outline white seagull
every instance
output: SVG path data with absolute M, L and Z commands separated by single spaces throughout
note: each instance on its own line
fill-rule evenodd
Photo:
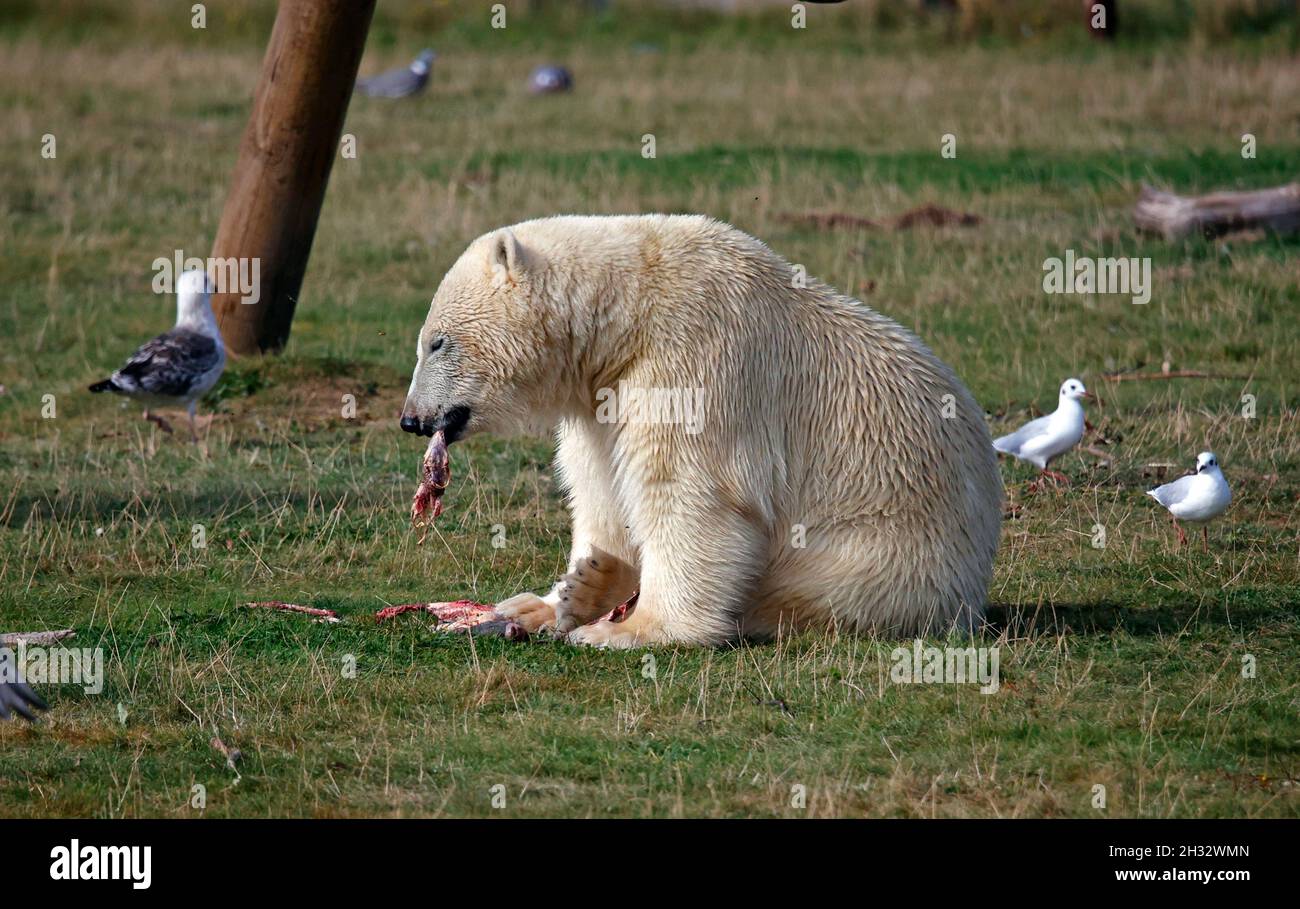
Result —
M 1060 472 L 1048 470 L 1049 463 L 1075 446 L 1082 438 L 1085 427 L 1084 411 L 1080 401 L 1094 399 L 1079 379 L 1069 378 L 1060 387 L 1058 407 L 1053 413 L 1033 420 L 1015 432 L 994 440 L 993 445 L 996 450 L 1029 462 L 1039 467 L 1042 476 L 1068 483 L 1068 478 Z
M 145 405 L 144 417 L 170 433 L 172 427 L 161 417 L 150 413 L 150 408 L 162 405 L 184 405 L 188 412 L 192 438 L 198 440 L 195 424 L 196 402 L 215 385 L 224 370 L 226 352 L 210 303 L 212 284 L 205 272 L 194 270 L 183 273 L 177 284 L 177 321 L 174 328 L 142 345 L 127 362 L 107 379 L 89 386 L 89 391 L 96 393 L 107 391 L 136 398 Z
M 1203 452 L 1197 456 L 1196 472 L 1146 492 L 1169 511 L 1179 536 L 1179 545 L 1186 543 L 1186 536 L 1178 520 L 1202 524 L 1204 550 L 1208 552 L 1208 529 L 1204 524 L 1225 512 L 1231 502 L 1231 491 L 1221 471 L 1215 453 Z

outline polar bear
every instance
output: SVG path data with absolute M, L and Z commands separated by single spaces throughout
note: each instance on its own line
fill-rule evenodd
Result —
M 430 436 L 441 430 L 449 444 L 474 432 L 557 432 L 557 469 L 567 494 L 573 522 L 569 571 L 545 597 L 526 592 L 497 604 L 497 611 L 531 629 L 550 629 L 575 643 L 617 647 L 673 643 L 716 645 L 742 637 L 768 638 L 783 628 L 831 627 L 898 635 L 973 628 L 982 615 L 1000 530 L 1002 483 L 982 411 L 959 379 L 917 337 L 884 316 L 810 278 L 748 234 L 705 216 L 545 217 L 494 231 L 473 241 L 439 285 L 417 342 L 417 361 L 401 419 L 401 429 Z M 634 604 L 611 621 L 609 611 L 634 596 Z

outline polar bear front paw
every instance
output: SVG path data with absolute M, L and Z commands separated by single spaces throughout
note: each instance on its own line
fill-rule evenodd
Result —
M 493 610 L 501 617 L 516 622 L 531 634 L 536 633 L 544 628 L 554 628 L 556 620 L 556 614 L 553 606 L 531 592 L 526 592 L 514 596 L 496 605 Z
M 637 580 L 634 570 L 623 561 L 597 548 L 593 548 L 592 554 L 576 559 L 575 568 L 563 577 L 557 586 L 558 603 L 555 608 L 555 629 L 564 634 L 594 621 L 621 603 L 636 586 Z

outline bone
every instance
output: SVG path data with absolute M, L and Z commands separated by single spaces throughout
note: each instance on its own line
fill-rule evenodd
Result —
M 266 609 L 297 613 L 316 617 L 318 621 L 331 624 L 337 623 L 340 621 L 336 613 L 332 610 L 316 608 L 276 601 L 265 601 L 263 602 L 250 602 L 244 604 L 246 608 Z
M 409 612 L 416 611 L 431 611 L 431 607 L 435 604 L 413 603 L 390 606 L 386 607 L 378 611 L 375 615 L 376 622 L 381 623 L 396 616 Z

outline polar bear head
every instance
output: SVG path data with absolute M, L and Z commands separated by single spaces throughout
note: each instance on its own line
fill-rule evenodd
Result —
M 417 361 L 400 422 L 402 430 L 428 436 L 443 430 L 448 442 L 482 430 L 505 434 L 553 427 L 559 365 L 568 359 L 559 348 L 556 327 L 558 312 L 542 292 L 547 289 L 545 259 L 539 250 L 525 247 L 510 228 L 503 228 L 476 239 L 447 273 L 436 292 L 417 342 Z

